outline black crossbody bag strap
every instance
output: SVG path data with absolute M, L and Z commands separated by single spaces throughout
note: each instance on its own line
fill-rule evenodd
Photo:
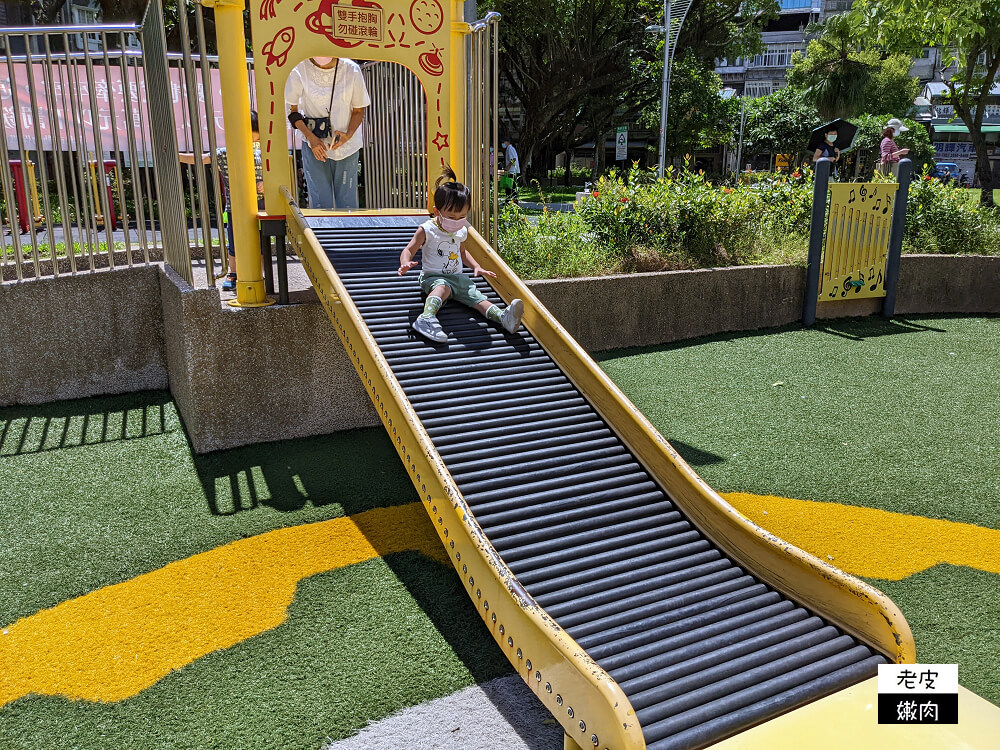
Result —
M 335 69 L 335 73 L 331 93 L 330 104 L 328 110 L 328 118 L 330 119 L 331 131 L 333 130 L 332 121 L 332 109 L 336 90 L 337 80 L 339 73 L 339 67 L 340 63 L 338 59 Z

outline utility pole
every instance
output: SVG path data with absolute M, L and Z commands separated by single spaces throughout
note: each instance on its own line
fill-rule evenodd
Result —
M 680 29 L 693 0 L 664 0 L 664 26 L 649 26 L 644 30 L 648 33 L 664 34 L 664 64 L 661 91 L 661 110 L 658 163 L 658 177 L 662 178 L 665 172 L 666 130 L 668 119 L 670 79 L 672 62 L 675 52 Z

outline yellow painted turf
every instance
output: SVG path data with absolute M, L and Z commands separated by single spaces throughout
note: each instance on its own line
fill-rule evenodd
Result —
M 225 649 L 281 624 L 301 579 L 377 557 L 414 549 L 447 564 L 446 554 L 426 522 L 426 514 L 419 502 L 406 505 L 371 510 L 354 516 L 286 528 L 240 540 L 176 562 L 123 583 L 102 588 L 23 619 L 0 630 L 0 707 L 31 693 L 106 702 L 119 701 L 135 695 L 170 673 L 216 650 Z
M 420 502 L 372 510 L 354 516 L 276 530 L 207 551 L 120 584 L 108 586 L 23 619 L 0 630 L 0 707 L 31 693 L 104 702 L 118 701 L 134 696 L 170 673 L 212 652 L 232 646 L 283 623 L 299 582 L 307 577 L 396 552 L 415 549 L 446 564 L 447 557 L 437 538 L 428 529 Z M 1000 574 L 1000 534 L 998 530 L 859 507 L 730 492 L 723 496 L 747 517 L 783 539 L 857 576 L 898 580 L 943 562 Z
M 968 524 L 907 515 L 862 507 L 742 493 L 727 493 L 722 496 L 748 518 L 777 536 L 853 575 L 871 578 L 899 580 L 942 563 L 970 567 L 1000 575 L 1000 531 Z

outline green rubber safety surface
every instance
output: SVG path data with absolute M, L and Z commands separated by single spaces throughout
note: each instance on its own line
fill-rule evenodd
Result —
M 286 623 L 224 651 L 215 652 L 175 672 L 133 698 L 112 705 L 34 696 L 19 700 L 0 711 L 0 748 L 37 748 L 58 746 L 101 750 L 115 748 L 319 748 L 328 741 L 350 736 L 369 722 L 419 702 L 439 697 L 510 672 L 506 661 L 487 636 L 472 606 L 455 606 L 469 600 L 457 578 L 440 564 L 417 553 L 399 553 L 312 577 L 301 583 Z
M 720 492 L 742 492 L 840 503 L 1000 529 L 1000 388 L 996 387 L 1000 357 L 1000 317 L 921 316 L 886 321 L 878 317 L 819 322 L 812 330 L 797 326 L 751 333 L 719 335 L 663 346 L 601 353 L 601 366 L 707 482 Z M 996 647 L 1000 618 L 1000 576 L 967 568 L 941 565 L 900 581 L 871 580 L 901 607 L 913 630 L 921 660 L 959 664 L 960 682 L 994 702 L 1000 704 L 1000 665 Z

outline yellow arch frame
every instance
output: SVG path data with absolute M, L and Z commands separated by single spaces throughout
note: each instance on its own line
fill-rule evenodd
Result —
M 433 175 L 442 163 L 450 163 L 459 175 L 464 174 L 465 93 L 464 82 L 465 70 L 464 37 L 471 29 L 464 20 L 462 0 L 250 0 L 254 45 L 255 77 L 264 175 L 266 211 L 277 215 L 286 211 L 279 189 L 292 184 L 287 153 L 284 83 L 296 63 L 310 56 L 337 56 L 399 63 L 414 72 L 427 95 L 428 175 Z

